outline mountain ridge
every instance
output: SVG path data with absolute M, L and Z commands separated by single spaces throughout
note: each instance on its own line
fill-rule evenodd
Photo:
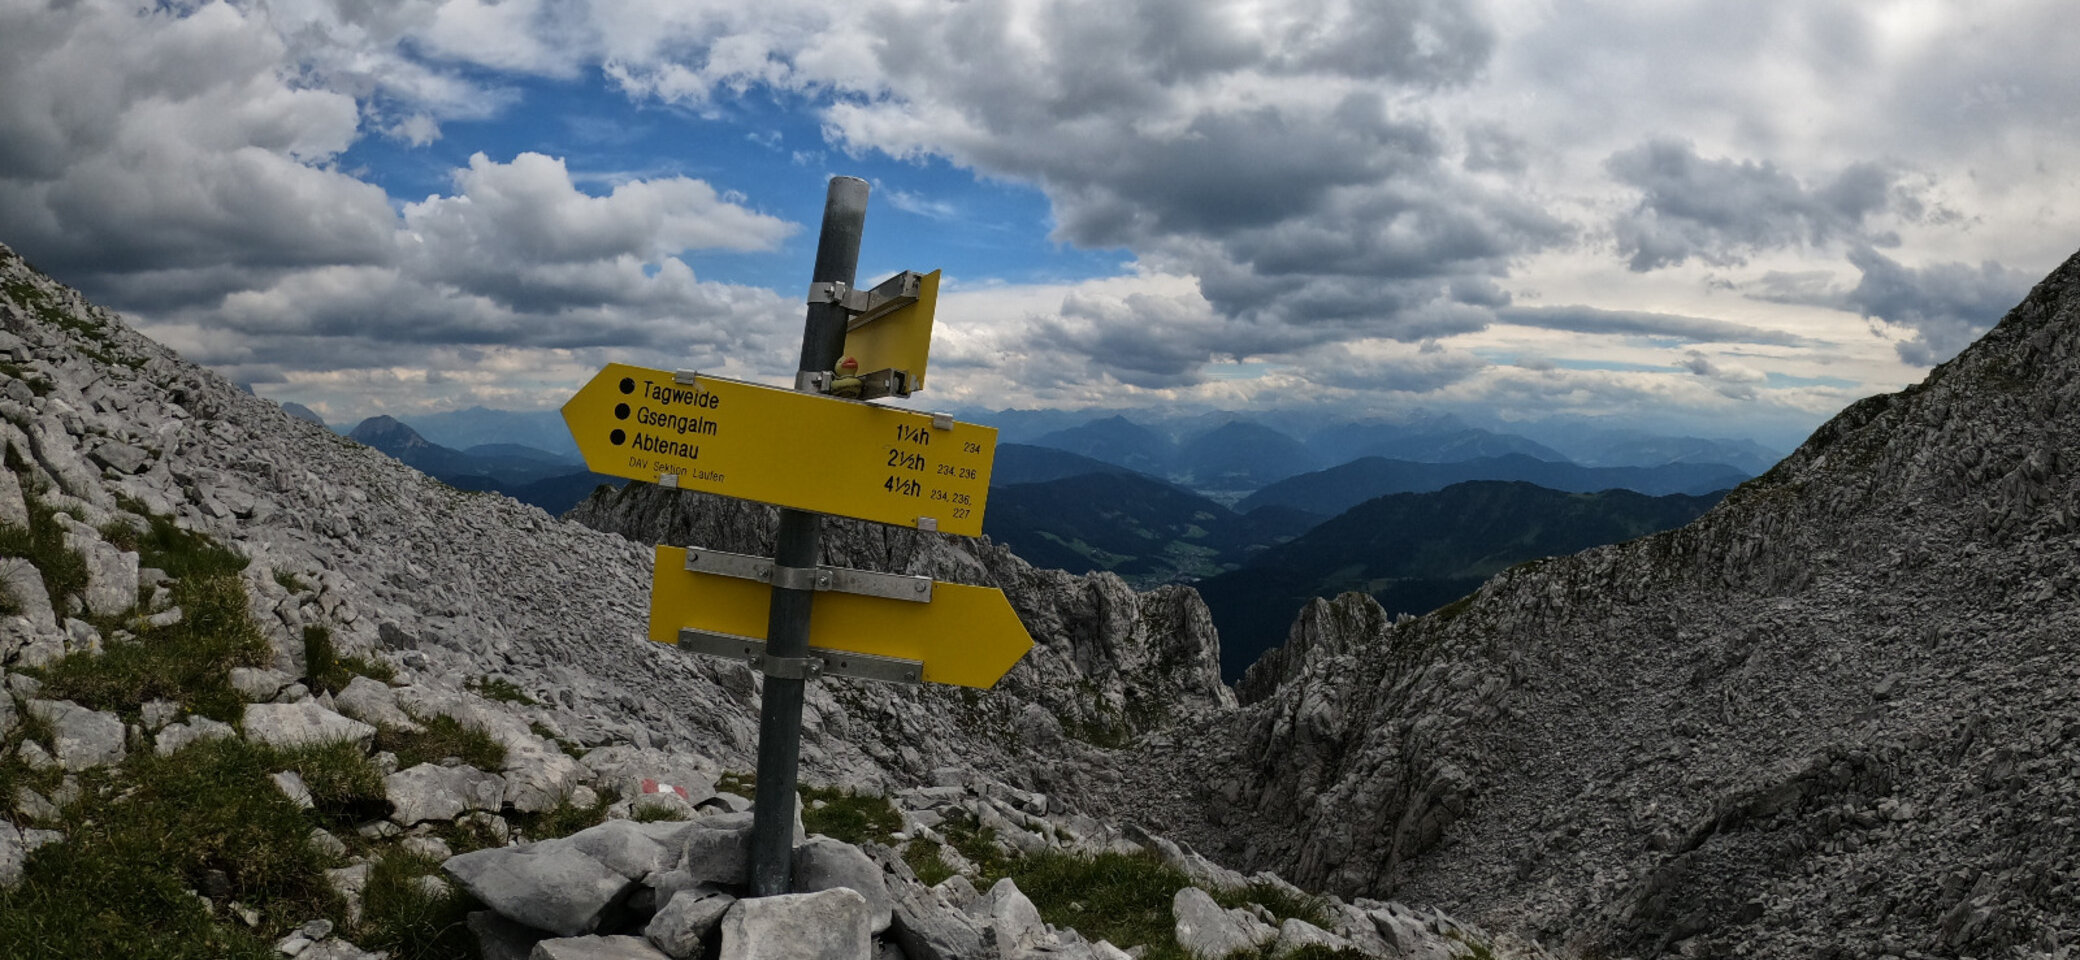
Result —
M 2080 518 L 2080 255 L 2059 266 L 1979 341 L 1908 389 L 1852 403 L 1790 456 L 1684 528 L 1504 572 L 1464 601 L 1426 617 L 1392 621 L 1365 597 L 1313 602 L 1237 690 L 1245 708 L 1188 738 L 1148 744 L 1121 796 L 1189 770 L 1209 787 L 1151 820 L 1237 861 L 1345 892 L 1423 898 L 1488 923 L 1603 955 L 1767 956 L 1898 954 L 2055 956 L 2080 937 L 2080 887 L 2063 881 L 2080 861 L 2080 781 L 2059 761 L 2080 718 L 2080 550 L 2072 535 Z

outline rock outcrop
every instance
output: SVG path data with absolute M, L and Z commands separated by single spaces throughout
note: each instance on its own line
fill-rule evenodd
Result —
M 1392 624 L 1360 596 L 1309 605 L 1285 649 L 1261 661 L 1240 686 L 1248 707 L 1186 735 L 1153 740 L 1119 793 L 1139 796 L 1191 770 L 1212 782 L 1154 819 L 1216 854 L 1350 894 L 1394 895 L 1605 954 L 1764 957 L 2061 954 L 2080 934 L 2080 782 L 2070 763 L 2080 722 L 2080 257 L 2050 275 L 1984 339 L 1910 389 L 1853 404 L 1774 470 L 1740 488 L 1701 520 L 1675 531 L 1515 568 L 1433 615 Z

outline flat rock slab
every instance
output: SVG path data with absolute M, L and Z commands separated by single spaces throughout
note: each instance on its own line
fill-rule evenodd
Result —
M 410 732 L 419 732 L 425 728 L 412 720 L 397 704 L 395 696 L 388 684 L 368 677 L 355 675 L 346 688 L 335 694 L 335 707 L 344 714 L 367 723 L 393 727 Z
M 576 847 L 604 865 L 631 880 L 640 880 L 651 873 L 672 870 L 676 865 L 676 851 L 671 850 L 648 834 L 641 824 L 626 820 L 609 820 L 574 834 L 567 838 Z
M 118 762 L 125 756 L 125 731 L 123 723 L 115 714 L 90 710 L 69 701 L 31 700 L 28 705 L 30 714 L 52 725 L 54 757 L 67 771 L 78 771 Z
M 722 918 L 720 960 L 872 960 L 872 941 L 866 900 L 853 890 L 842 888 L 815 893 L 782 895 L 737 901 Z
M 634 884 L 565 840 L 549 840 L 517 847 L 492 848 L 459 855 L 444 862 L 441 868 L 480 901 L 509 920 L 566 937 L 579 937 L 595 929 L 603 913 L 627 893 Z
M 273 747 L 290 748 L 346 741 L 357 742 L 364 750 L 369 747 L 377 730 L 373 726 L 348 718 L 325 707 L 313 699 L 284 704 L 249 704 L 245 709 L 243 723 L 246 739 Z
M 585 937 L 544 940 L 535 945 L 529 960 L 671 960 L 668 955 L 658 950 L 643 938 L 630 936 L 587 936 Z
M 204 740 L 236 737 L 236 730 L 229 725 L 200 715 L 196 715 L 183 722 L 169 724 L 156 735 L 155 753 L 160 756 L 169 756 L 187 745 Z
M 422 763 L 384 778 L 385 795 L 394 808 L 390 820 L 405 827 L 428 821 L 450 821 L 470 810 L 497 812 L 505 789 L 502 778 L 466 765 L 447 767 L 431 763 Z

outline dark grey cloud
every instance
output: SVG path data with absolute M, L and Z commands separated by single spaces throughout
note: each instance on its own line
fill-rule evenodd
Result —
M 1849 260 L 1863 274 L 1857 286 L 1841 294 L 1841 303 L 1866 317 L 1911 330 L 1914 336 L 1895 345 L 1902 362 L 1923 367 L 1946 361 L 1987 331 L 2027 293 L 2036 276 L 1989 261 L 1976 265 L 1955 262 L 1908 268 L 1871 249 L 1852 250 Z
M 1065 2 L 1015 10 L 999 4 L 973 4 L 893 17 L 874 55 L 884 87 L 829 109 L 830 129 L 848 149 L 945 156 L 986 174 L 1037 183 L 1052 200 L 1058 238 L 1086 247 L 1128 247 L 1156 269 L 1199 277 L 1203 296 L 1228 323 L 1204 343 L 1166 346 L 1144 372 L 1168 377 L 1175 358 L 1275 352 L 1354 335 L 1413 340 L 1479 329 L 1512 261 L 1571 239 L 1571 226 L 1467 170 L 1456 140 L 1423 113 L 1412 95 L 1478 78 L 1495 48 L 1494 32 L 1469 5 L 1421 0 L 1255 4 L 1167 0 L 1143 4 Z M 1507 162 L 1508 134 L 1491 128 L 1482 143 L 1486 162 Z
M 1497 318 L 1503 322 L 1524 326 L 1583 333 L 1662 338 L 1699 342 L 1735 342 L 1793 346 L 1809 346 L 1814 342 L 1802 336 L 1716 319 L 1637 311 L 1618 311 L 1575 305 L 1544 307 L 1506 307 L 1497 311 Z
M 1851 249 L 1848 262 L 1861 273 L 1857 285 L 1844 289 L 1831 273 L 1822 271 L 1770 272 L 1755 282 L 1741 286 L 1744 295 L 1761 300 L 1845 310 L 1909 331 L 1911 336 L 1895 345 L 1902 363 L 1926 367 L 1949 359 L 1993 326 L 2029 289 L 2037 275 L 1987 260 L 1976 266 L 1960 262 L 1939 263 L 1917 268 L 1904 265 L 1869 247 Z
M 1702 158 L 1690 144 L 1658 139 L 1612 155 L 1604 167 L 1617 181 L 1642 192 L 1638 205 L 1614 221 L 1620 252 L 1628 256 L 1630 269 L 1642 272 L 1695 259 L 1714 265 L 1738 265 L 1755 252 L 1803 245 L 1816 247 L 1838 242 L 1872 245 L 1894 245 L 1897 237 L 1875 226 L 1882 214 L 1895 213 L 1909 219 L 1922 217 L 1925 207 L 1904 182 L 1903 170 L 1879 163 L 1854 163 L 1818 185 L 1808 186 L 1771 162 Z

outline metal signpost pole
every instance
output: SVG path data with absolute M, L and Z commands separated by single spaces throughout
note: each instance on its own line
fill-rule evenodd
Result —
M 814 574 L 820 562 L 820 515 L 786 508 L 780 510 L 765 662 L 751 857 L 752 896 L 789 894 L 802 711 L 810 661 L 808 644 Z M 830 282 L 854 285 L 869 189 L 865 180 L 837 176 L 830 181 L 812 279 L 812 290 Z M 818 300 L 811 294 L 800 358 L 797 389 L 812 389 L 806 375 L 832 371 L 842 357 L 848 316 L 835 297 Z M 802 469 L 817 469 L 805 450 Z

